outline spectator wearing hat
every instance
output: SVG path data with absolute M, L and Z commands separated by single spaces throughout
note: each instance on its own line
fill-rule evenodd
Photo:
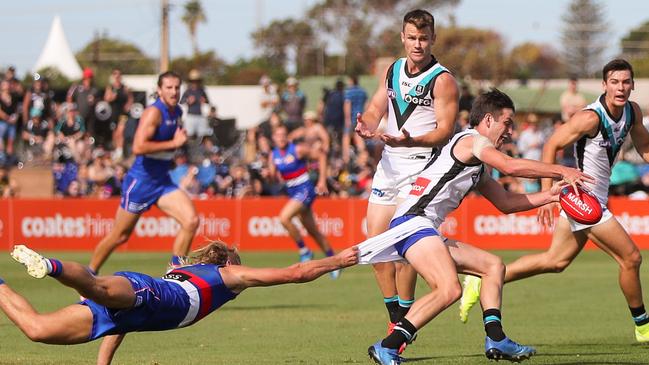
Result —
M 288 130 L 291 131 L 301 126 L 303 122 L 302 118 L 306 104 L 306 95 L 299 89 L 298 80 L 293 77 L 289 77 L 286 81 L 286 90 L 282 93 L 281 102 L 282 111 L 286 114 L 285 124 Z
M 187 88 L 181 98 L 180 103 L 186 105 L 187 109 L 187 112 L 184 118 L 184 127 L 189 137 L 196 137 L 200 138 L 212 134 L 212 130 L 210 129 L 206 117 L 202 115 L 203 105 L 208 104 L 209 106 L 209 100 L 202 84 L 202 78 L 200 72 L 193 68 L 189 73 L 189 83 Z
M 83 71 L 83 76 L 81 82 L 72 84 L 67 93 L 66 101 L 71 104 L 75 103 L 78 109 L 78 114 L 83 120 L 85 124 L 87 134 L 94 137 L 95 131 L 95 125 L 96 121 L 95 114 L 95 106 L 100 97 L 100 91 L 94 84 L 94 71 L 90 68 L 85 68 Z

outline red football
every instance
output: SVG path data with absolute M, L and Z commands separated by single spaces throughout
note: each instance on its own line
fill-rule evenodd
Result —
M 596 197 L 591 193 L 584 190 L 578 186 L 579 197 L 574 191 L 573 186 L 567 186 L 562 189 L 560 195 L 560 204 L 566 215 L 578 223 L 590 225 L 599 222 L 602 216 L 602 210 L 601 205 Z

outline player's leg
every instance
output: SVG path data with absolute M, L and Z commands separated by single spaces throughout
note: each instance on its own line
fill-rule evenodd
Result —
M 627 302 L 636 326 L 636 339 L 640 342 L 649 342 L 649 316 L 646 312 L 644 305 L 643 300 L 640 276 L 640 267 L 642 259 L 640 252 L 625 230 L 614 217 L 605 222 L 591 228 L 588 236 L 602 249 L 615 259 L 619 266 L 619 284 Z
M 289 235 L 296 243 L 298 247 L 300 256 L 300 261 L 304 262 L 310 260 L 314 256 L 310 249 L 306 246 L 298 228 L 293 222 L 293 217 L 297 216 L 305 207 L 303 203 L 299 200 L 294 199 L 290 199 L 283 207 L 279 214 L 280 222 L 287 231 Z
M 507 337 L 502 329 L 502 316 L 501 311 L 503 282 L 505 273 L 505 266 L 499 257 L 465 243 L 454 241 L 447 241 L 447 245 L 459 272 L 476 276 L 482 278 L 482 289 L 480 293 L 480 301 L 483 311 L 483 321 L 486 334 L 485 347 L 485 355 L 491 359 L 498 359 L 502 358 L 513 361 L 519 361 L 528 358 L 536 353 L 534 348 L 518 344 Z
M 455 263 L 441 238 L 435 235 L 425 235 L 418 238 L 411 237 L 412 245 L 406 248 L 405 257 L 431 287 L 432 291 L 415 301 L 407 315 L 396 324 L 393 331 L 386 337 L 369 348 L 368 352 L 371 358 L 380 363 L 388 363 L 383 359 L 398 359 L 399 350 L 404 344 L 412 341 L 416 332 L 459 298 L 461 293 L 461 288 L 457 278 Z M 408 241 L 405 245 L 411 245 Z
M 305 207 L 305 209 L 302 209 L 299 214 L 302 223 L 308 234 L 312 236 L 318 245 L 322 250 L 328 257 L 334 255 L 334 251 L 326 238 L 319 230 L 313 214 L 313 210 L 309 207 Z M 337 279 L 340 275 L 341 269 L 330 272 L 329 274 L 332 279 Z
M 396 272 L 396 265 L 392 262 L 385 262 L 383 263 L 377 263 L 372 265 L 375 277 L 380 290 L 383 296 L 384 303 L 387 309 L 389 317 L 390 329 L 399 319 L 399 310 L 398 295 L 395 278 Z M 396 209 L 396 205 L 388 205 L 369 202 L 366 217 L 368 238 L 374 237 L 386 231 L 393 216 Z
M 546 251 L 535 254 L 524 255 L 506 266 L 505 283 L 525 278 L 544 273 L 557 273 L 561 272 L 570 264 L 583 248 L 587 241 L 587 237 L 585 231 L 572 232 L 569 222 L 565 217 L 559 217 L 556 221 L 555 227 L 550 248 Z M 478 300 L 480 296 L 480 282 L 478 278 L 474 277 L 466 277 L 460 308 L 460 318 L 464 323 L 467 320 L 469 311 Z
M 408 262 L 395 262 L 395 280 L 398 296 L 398 316 L 397 321 L 406 315 L 414 302 L 415 289 L 417 276 L 417 273 L 413 267 Z
M 11 253 L 12 258 L 26 267 L 28 274 L 36 278 L 42 278 L 47 275 L 52 277 L 64 285 L 73 288 L 81 295 L 86 298 L 108 307 L 118 309 L 132 307 L 135 301 L 135 296 L 132 285 L 128 279 L 120 276 L 96 276 L 92 274 L 82 265 L 75 262 L 61 261 L 43 256 L 23 245 L 15 245 Z
M 95 273 L 97 273 L 101 267 L 115 249 L 120 245 L 127 241 L 136 225 L 140 215 L 126 211 L 121 207 L 119 207 L 116 214 L 115 222 L 113 228 L 96 246 L 89 264 L 89 268 Z
M 74 344 L 87 342 L 91 334 L 93 323 L 93 315 L 88 307 L 77 304 L 71 305 L 49 314 L 39 314 L 24 297 L 14 291 L 0 279 L 0 308 L 11 321 L 32 341 L 53 344 Z
M 191 247 L 191 243 L 198 228 L 199 222 L 196 210 L 191 200 L 187 194 L 174 186 L 169 188 L 170 192 L 164 194 L 158 199 L 157 204 L 162 211 L 173 218 L 179 223 L 180 227 L 173 244 L 171 266 L 177 266 L 183 264 L 184 259 L 188 254 Z

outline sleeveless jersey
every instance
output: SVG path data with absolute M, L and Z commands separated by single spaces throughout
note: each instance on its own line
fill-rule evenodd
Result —
M 593 194 L 597 197 L 601 204 L 606 205 L 608 200 L 608 192 L 612 166 L 621 148 L 623 143 L 635 121 L 635 113 L 629 100 L 625 105 L 622 114 L 617 121 L 612 116 L 605 103 L 605 95 L 601 95 L 594 103 L 586 106 L 584 110 L 591 110 L 599 116 L 599 128 L 597 133 L 594 137 L 584 136 L 574 144 L 578 168 L 596 179 L 596 183 L 592 190 Z
M 169 150 L 141 155 L 137 155 L 129 173 L 137 177 L 152 178 L 156 180 L 166 179 L 168 173 L 171 166 L 174 155 L 174 150 Z M 151 140 L 154 141 L 165 141 L 172 140 L 178 126 L 182 111 L 178 105 L 171 112 L 166 105 L 159 98 L 151 105 L 160 111 L 162 119 Z
M 433 221 L 434 227 L 439 228 L 446 216 L 457 208 L 469 191 L 473 189 L 480 180 L 484 171 L 483 163 L 472 165 L 460 162 L 453 154 L 452 150 L 460 139 L 479 134 L 475 129 L 469 129 L 455 135 L 442 149 L 437 151 L 415 181 L 406 200 L 398 206 L 394 218 L 409 215 L 425 216 Z
M 296 145 L 290 142 L 285 149 L 281 150 L 276 147 L 273 149 L 272 154 L 273 162 L 285 182 L 287 187 L 292 187 L 300 185 L 310 181 L 309 178 L 307 166 L 307 161 L 304 159 L 299 159 L 296 153 Z
M 434 57 L 430 63 L 419 72 L 415 74 L 411 74 L 407 71 L 406 58 L 400 58 L 393 63 L 388 70 L 386 77 L 386 84 L 388 99 L 388 117 L 386 133 L 393 136 L 401 135 L 401 129 L 405 128 L 413 137 L 423 135 L 435 129 L 437 124 L 432 95 L 436 78 L 441 74 L 448 71 L 445 67 L 441 66 Z M 392 147 L 385 145 L 385 152 L 408 155 L 420 153 L 432 153 L 431 148 L 425 147 Z
M 217 309 L 229 301 L 234 299 L 237 295 L 225 286 L 217 265 L 209 264 L 198 264 L 178 268 L 170 271 L 160 279 L 169 283 L 177 284 L 187 295 L 189 302 L 188 310 L 186 312 L 169 310 L 160 310 L 156 312 L 161 314 L 153 317 L 165 317 L 163 318 L 154 318 L 150 321 L 155 324 L 157 319 L 161 325 L 172 323 L 176 323 L 175 328 L 188 326 L 198 321 Z M 162 305 L 166 302 L 161 300 Z

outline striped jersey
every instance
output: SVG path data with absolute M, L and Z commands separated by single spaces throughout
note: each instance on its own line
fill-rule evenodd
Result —
M 175 150 L 166 150 L 137 156 L 129 172 L 132 176 L 142 178 L 151 178 L 154 180 L 161 180 L 166 179 L 171 166 Z M 151 139 L 153 141 L 167 141 L 172 140 L 178 127 L 182 112 L 181 108 L 177 105 L 171 112 L 165 103 L 159 98 L 151 105 L 160 111 L 161 115 L 161 122 Z
M 597 134 L 593 137 L 584 136 L 574 144 L 577 165 L 580 170 L 596 179 L 596 183 L 592 191 L 601 203 L 606 205 L 608 200 L 608 193 L 612 166 L 635 120 L 635 114 L 631 103 L 627 101 L 624 107 L 622 115 L 616 120 L 611 114 L 605 102 L 605 95 L 601 95 L 595 102 L 586 106 L 584 110 L 591 110 L 599 116 L 599 126 Z
M 306 159 L 299 159 L 296 152 L 296 145 L 292 143 L 289 143 L 284 150 L 277 147 L 275 147 L 272 152 L 272 160 L 283 179 L 287 187 L 292 187 L 309 182 L 309 177 Z
M 393 218 L 409 215 L 425 216 L 433 221 L 433 225 L 437 228 L 442 224 L 446 216 L 457 208 L 469 191 L 473 189 L 480 180 L 484 171 L 484 163 L 468 164 L 459 161 L 453 154 L 453 149 L 460 139 L 479 134 L 475 129 L 470 129 L 458 133 L 440 150 L 436 152 L 413 184 L 406 200 L 399 205 Z
M 408 73 L 406 58 L 400 58 L 393 63 L 388 70 L 386 77 L 386 84 L 388 99 L 388 118 L 386 131 L 388 135 L 397 136 L 401 135 L 401 129 L 405 128 L 412 137 L 422 136 L 438 127 L 433 102 L 433 91 L 436 78 L 441 74 L 449 71 L 438 63 L 434 56 L 430 63 L 420 71 L 414 74 Z M 386 145 L 384 148 L 386 152 L 407 155 L 421 153 L 431 153 L 431 147 L 393 147 Z

